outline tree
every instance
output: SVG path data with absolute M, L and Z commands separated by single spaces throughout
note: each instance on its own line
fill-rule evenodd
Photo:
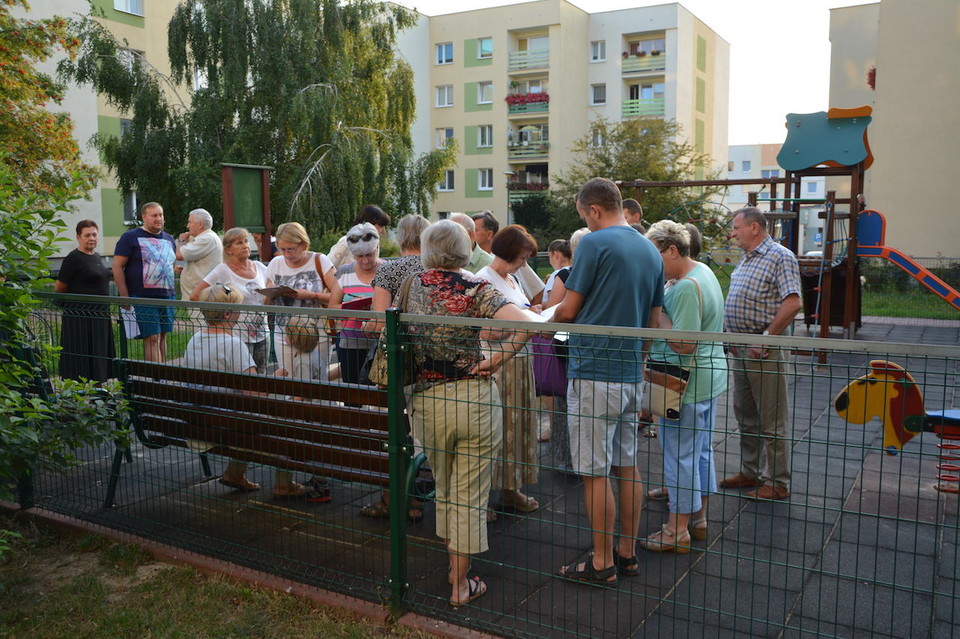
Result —
M 568 237 L 570 233 L 583 225 L 573 204 L 577 191 L 586 181 L 594 177 L 604 177 L 617 181 L 675 181 L 692 180 L 700 173 L 709 178 L 709 156 L 696 151 L 692 145 L 682 140 L 678 123 L 657 118 L 638 118 L 611 123 L 603 118 L 592 123 L 592 131 L 575 142 L 571 150 L 573 158 L 567 170 L 553 177 L 550 192 L 550 204 L 554 217 L 547 234 L 556 237 Z M 716 215 L 709 201 L 720 191 L 715 188 L 649 188 L 643 195 L 644 222 L 652 222 L 667 218 L 683 222 L 691 220 L 714 219 Z M 626 191 L 624 197 L 633 197 L 633 193 Z
M 69 193 L 73 199 L 82 195 L 90 187 L 95 176 L 80 160 L 79 148 L 72 134 L 72 124 L 67 114 L 50 112 L 45 108 L 50 102 L 59 104 L 64 96 L 64 87 L 34 68 L 35 63 L 45 61 L 60 49 L 70 56 L 74 56 L 80 41 L 69 32 L 67 20 L 60 18 L 34 20 L 17 18 L 11 15 L 12 7 L 30 8 L 26 0 L 3 0 L 0 4 L 0 148 L 8 151 L 2 157 L 2 161 L 12 180 L 12 187 L 16 193 L 38 195 L 48 199 L 58 190 L 77 187 Z M 82 180 L 74 185 L 75 171 L 81 171 Z
M 271 193 L 275 222 L 300 220 L 316 235 L 347 226 L 362 204 L 377 203 L 396 215 L 425 211 L 440 180 L 439 171 L 453 163 L 453 152 L 441 148 L 423 158 L 413 159 L 409 129 L 415 115 L 412 69 L 393 55 L 397 32 L 414 24 L 414 14 L 396 5 L 368 0 L 199 0 L 189 0 L 178 5 L 167 30 L 172 77 L 166 78 L 144 60 L 131 64 L 123 47 L 96 21 L 84 20 L 83 46 L 78 60 L 61 65 L 63 76 L 92 85 L 113 105 L 132 116 L 132 125 L 122 138 L 98 136 L 95 142 L 122 189 L 135 190 L 144 198 L 162 202 L 168 211 L 182 213 L 201 205 L 216 211 L 221 201 L 219 164 L 224 162 L 273 166 Z M 182 97 L 196 81 L 198 85 L 188 105 Z

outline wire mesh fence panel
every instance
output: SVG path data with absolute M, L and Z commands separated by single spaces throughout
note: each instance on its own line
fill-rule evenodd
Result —
M 79 451 L 84 463 L 62 475 L 42 474 L 35 481 L 38 506 L 371 600 L 389 600 L 405 609 L 504 636 L 624 637 L 629 636 L 953 636 L 960 627 L 957 498 L 960 432 L 957 331 L 953 328 L 863 330 L 862 336 L 917 336 L 927 344 L 911 344 L 610 328 L 395 314 L 365 365 L 387 367 L 388 389 L 334 381 L 340 364 L 324 319 L 343 320 L 349 313 L 308 309 L 265 309 L 290 316 L 280 341 L 272 340 L 260 367 L 234 323 L 251 308 L 209 304 L 194 318 L 183 303 L 156 303 L 175 311 L 165 362 L 147 362 L 138 343 L 120 334 L 120 307 L 107 301 L 116 354 L 111 367 L 130 400 L 134 436 L 129 451 L 106 446 Z M 688 382 L 678 404 L 672 404 L 668 382 L 643 379 L 636 349 L 644 339 L 651 345 L 647 371 L 667 340 L 696 354 L 684 371 L 662 370 Z M 41 312 L 54 340 L 68 329 L 62 302 Z M 296 361 L 321 348 L 327 366 Z M 55 384 L 65 351 L 46 364 Z M 646 416 L 643 395 L 665 417 Z M 279 377 L 276 346 L 289 349 Z M 590 366 L 574 361 L 589 350 Z

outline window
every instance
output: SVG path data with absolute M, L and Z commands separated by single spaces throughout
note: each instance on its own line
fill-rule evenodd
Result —
M 477 104 L 488 104 L 493 102 L 493 82 L 479 82 L 477 85 Z
M 207 75 L 205 71 L 198 67 L 194 68 L 194 90 L 197 91 L 209 88 L 209 85 Z
M 807 190 L 808 194 L 814 194 L 818 192 L 818 186 L 817 182 L 808 182 L 807 185 Z
M 444 179 L 440 182 L 438 190 L 442 192 L 450 192 L 455 190 L 455 185 L 454 170 L 446 170 L 444 174 Z
M 453 97 L 453 85 L 440 85 L 436 87 L 436 107 L 449 107 L 454 105 Z
M 657 55 L 665 52 L 665 38 L 656 38 L 639 41 L 633 41 L 628 43 L 628 49 L 629 55 L 637 55 L 641 50 L 644 54 Z
M 143 0 L 114 0 L 114 10 L 139 16 L 144 16 Z
M 117 52 L 117 56 L 118 60 L 129 72 L 133 73 L 136 66 L 142 65 L 145 52 L 126 48 L 120 48 Z
M 492 37 L 478 38 L 478 59 L 488 59 L 493 57 L 493 46 Z
M 546 92 L 546 84 L 544 79 L 530 79 L 532 80 L 518 81 L 513 81 L 510 86 L 512 92 L 517 94 L 536 93 Z
M 484 191 L 493 190 L 493 168 L 484 168 L 478 170 L 478 189 Z
M 601 105 L 606 104 L 606 84 L 596 84 L 591 86 L 591 105 Z
M 482 125 L 478 127 L 478 134 L 477 147 L 493 147 L 493 125 Z
M 603 131 L 599 128 L 593 128 L 591 132 L 591 146 L 596 147 L 600 147 L 604 146 L 605 140 L 604 141 Z
M 453 63 L 453 43 L 451 42 L 438 44 L 436 46 L 436 64 L 441 65 Z
M 454 137 L 454 130 L 451 126 L 447 128 L 439 128 L 435 130 L 435 137 L 434 146 L 438 149 L 445 148 L 448 140 Z
M 780 170 L 761 170 L 761 177 L 765 179 L 772 178 L 776 178 L 780 176 Z
M 126 223 L 136 224 L 138 220 L 138 212 L 139 206 L 138 195 L 136 191 L 123 191 L 123 221 Z
M 133 121 L 130 119 L 120 119 L 120 130 L 121 138 L 131 133 L 133 126 Z
M 652 84 L 635 84 L 629 86 L 629 100 L 655 100 L 664 98 L 664 83 L 654 83 Z
M 741 169 L 743 172 L 747 172 L 751 170 L 751 161 L 747 160 L 741 162 Z
M 735 162 L 733 161 L 728 161 L 727 165 L 727 169 L 730 173 L 731 172 L 735 171 Z
M 591 41 L 591 62 L 603 62 L 606 58 L 606 51 L 605 40 Z

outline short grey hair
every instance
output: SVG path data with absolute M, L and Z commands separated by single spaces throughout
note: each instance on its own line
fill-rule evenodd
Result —
M 188 215 L 188 218 L 195 219 L 200 222 L 204 229 L 207 230 L 212 229 L 213 223 L 212 215 L 205 209 L 201 208 L 193 209 Z
M 664 219 L 654 223 L 647 232 L 646 236 L 661 252 L 666 250 L 671 246 L 676 246 L 680 255 L 686 257 L 690 255 L 690 245 L 691 237 L 690 233 L 683 225 L 671 220 Z
M 398 223 L 396 231 L 396 239 L 401 250 L 416 250 L 420 249 L 421 243 L 421 235 L 430 224 L 428 220 L 422 216 L 414 214 L 409 214 L 402 217 Z
M 461 225 L 469 233 L 474 233 L 476 225 L 473 219 L 464 213 L 458 212 L 451 212 L 447 219 Z
M 452 270 L 464 268 L 468 264 L 471 254 L 471 244 L 468 234 L 464 228 L 451 220 L 442 220 L 429 226 L 423 233 L 421 259 L 426 269 L 445 269 Z
M 582 238 L 587 234 L 591 232 L 586 226 L 575 231 L 571 236 L 569 242 L 570 244 L 571 254 L 575 253 L 577 245 Z

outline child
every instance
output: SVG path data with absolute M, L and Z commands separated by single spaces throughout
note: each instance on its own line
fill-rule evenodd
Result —
M 240 316 L 239 311 L 226 311 L 218 309 L 203 309 L 202 314 L 207 325 L 207 329 L 202 329 L 192 336 L 183 355 L 183 365 L 189 368 L 224 372 L 254 374 L 258 371 L 246 344 L 235 333 L 236 324 Z M 246 478 L 247 464 L 231 460 L 218 481 L 223 485 L 242 491 L 257 491 L 260 485 Z M 277 470 L 273 494 L 274 498 L 307 498 L 313 493 L 312 489 L 292 481 L 290 473 Z M 243 293 L 229 285 L 218 283 L 201 292 L 201 302 L 243 304 Z

